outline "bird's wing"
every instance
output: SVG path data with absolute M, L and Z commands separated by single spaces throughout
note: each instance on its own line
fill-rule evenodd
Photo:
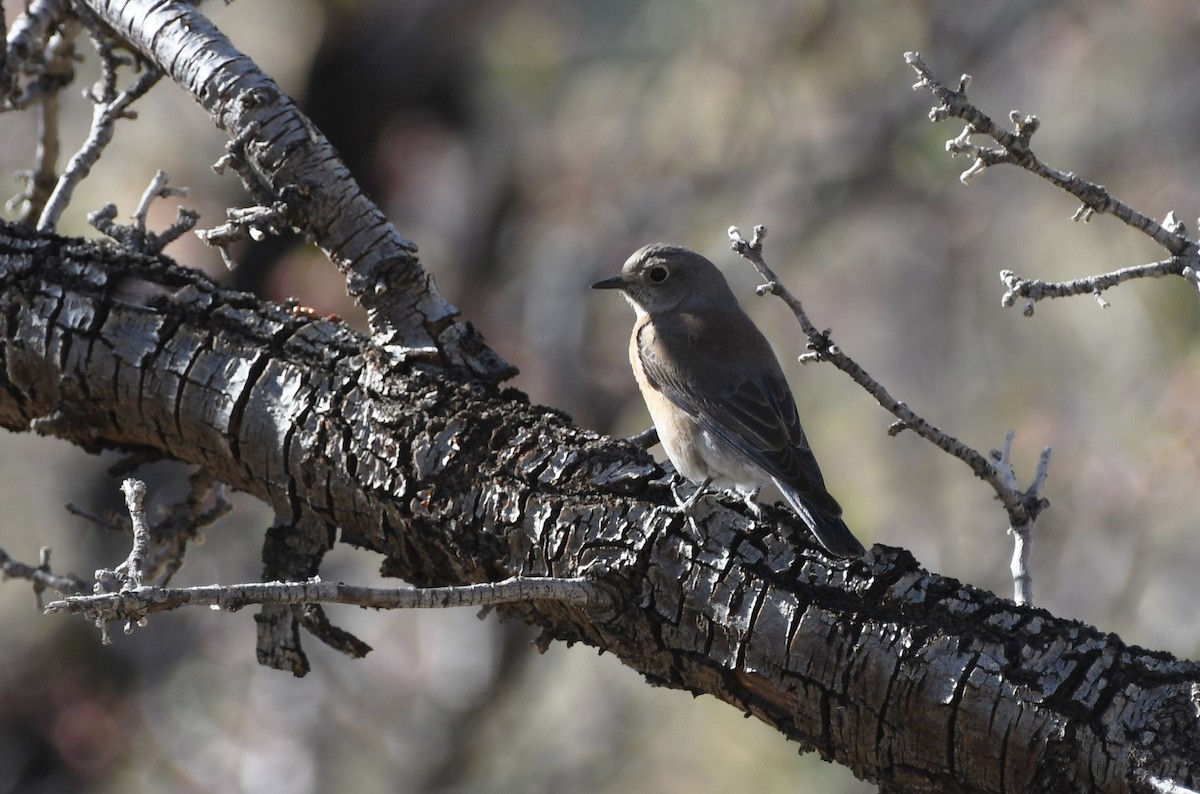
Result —
M 825 489 L 823 478 L 801 425 L 795 401 L 770 346 L 747 318 L 744 324 L 733 320 L 733 327 L 690 329 L 686 339 L 670 326 L 656 328 L 659 344 L 639 344 L 639 359 L 647 380 L 673 403 L 696 418 L 702 428 L 717 437 L 776 480 L 810 502 L 818 510 L 838 517 L 842 508 Z M 738 346 L 712 338 L 713 333 L 723 334 L 722 340 L 738 339 Z M 690 346 L 691 355 L 678 355 Z M 730 355 L 719 355 L 720 350 L 728 350 Z

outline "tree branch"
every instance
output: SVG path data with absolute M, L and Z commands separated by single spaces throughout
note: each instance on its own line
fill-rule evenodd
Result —
M 126 622 L 125 633 L 131 633 L 135 625 L 145 627 L 148 614 L 190 606 L 205 606 L 232 612 L 248 605 L 309 605 L 323 603 L 343 604 L 375 609 L 416 608 L 489 607 L 523 601 L 553 600 L 581 608 L 602 621 L 615 615 L 616 597 L 600 581 L 582 577 L 566 578 L 541 577 L 532 579 L 515 576 L 499 582 L 483 582 L 460 586 L 421 588 L 376 588 L 323 582 L 316 578 L 303 582 L 272 582 L 175 588 L 144 585 L 148 557 L 151 552 L 153 533 L 145 515 L 146 485 L 140 480 L 128 478 L 121 485 L 132 527 L 133 543 L 127 560 L 116 568 L 98 570 L 93 595 L 72 595 L 44 606 L 47 613 L 65 612 L 82 614 L 101 628 L 103 643 L 111 644 L 110 623 Z M 61 591 L 63 586 L 80 585 L 69 592 L 79 592 L 83 589 L 80 581 L 49 574 L 49 549 L 43 549 L 43 563 L 37 570 L 11 560 L 0 550 L 6 575 L 16 575 L 33 580 L 37 589 L 50 585 Z
M 970 75 L 962 75 L 957 89 L 952 89 L 936 78 L 917 52 L 906 52 L 905 60 L 919 76 L 913 90 L 928 89 L 940 103 L 929 112 L 933 123 L 956 117 L 967 121 L 967 125 L 959 135 L 947 142 L 946 149 L 953 155 L 964 154 L 974 159 L 972 164 L 959 178 L 965 184 L 990 166 L 1003 163 L 1015 165 L 1045 179 L 1082 202 L 1072 219 L 1088 221 L 1094 213 L 1110 214 L 1149 237 L 1173 255 L 1167 260 L 1057 284 L 1024 279 L 1007 270 L 1000 273 L 1007 289 L 1001 304 L 1010 307 L 1018 296 L 1026 298 L 1025 315 L 1032 316 L 1034 303 L 1041 299 L 1093 293 L 1102 307 L 1108 304 L 1099 296 L 1102 291 L 1130 279 L 1176 275 L 1187 278 L 1194 286 L 1200 287 L 1200 247 L 1186 235 L 1183 225 L 1177 222 L 1172 212 L 1161 224 L 1114 197 L 1102 186 L 1044 164 L 1032 151 L 1029 144 L 1041 121 L 1035 116 L 1023 116 L 1015 110 L 1008 114 L 1015 131 L 1006 131 L 967 99 L 966 91 L 971 81 Z M 985 135 L 997 143 L 998 147 L 984 147 L 971 142 L 974 135 Z
M 0 548 L 0 574 L 4 578 L 14 578 L 25 579 L 33 583 L 39 609 L 43 608 L 42 601 L 42 593 L 47 589 L 51 589 L 61 594 L 70 595 L 86 592 L 89 588 L 83 580 L 73 575 L 62 576 L 53 574 L 50 568 L 50 549 L 42 546 L 39 565 L 35 566 L 20 562 L 10 557 L 4 550 Z
M 925 572 L 903 551 L 878 546 L 866 559 L 843 563 L 824 558 L 791 511 L 769 508 L 753 518 L 741 503 L 705 502 L 688 521 L 672 513 L 669 485 L 644 451 L 574 426 L 567 418 L 493 384 L 509 370 L 439 296 L 406 242 L 348 180 L 324 138 L 188 4 L 158 0 L 90 0 L 104 19 L 193 94 L 237 144 L 229 152 L 254 201 L 316 238 L 343 269 L 350 289 L 371 311 L 372 339 L 364 339 L 343 324 L 222 290 L 203 277 L 149 255 L 0 225 L 0 426 L 62 437 L 85 448 L 153 453 L 199 465 L 210 476 L 261 498 L 276 511 L 264 548 L 264 570 L 285 572 L 291 597 L 306 600 L 323 553 L 338 539 L 383 554 L 383 571 L 422 586 L 458 586 L 512 579 L 603 582 L 603 612 L 565 599 L 521 599 L 497 608 L 502 615 L 542 626 L 542 641 L 584 642 L 615 654 L 655 683 L 719 697 L 887 789 L 957 790 L 1127 788 L 1152 779 L 1193 782 L 1200 751 L 1194 716 L 1198 665 L 1125 645 L 1118 638 Z M 298 627 L 351 654 L 364 646 L 330 624 L 317 604 L 304 600 L 267 603 L 258 616 L 261 660 L 304 674 Z M 987 471 L 1002 478 L 1005 455 L 982 456 Z M 118 590 L 104 607 L 122 608 L 121 584 L 107 576 L 100 585 Z M 841 354 L 824 333 L 815 357 Z M 124 287 L 131 279 L 151 287 L 135 301 Z M 148 568 L 150 555 L 138 553 L 125 567 Z
M 252 198 L 262 207 L 284 200 L 287 223 L 321 247 L 346 276 L 348 292 L 367 309 L 369 321 L 382 349 L 395 357 L 466 368 L 477 376 L 497 382 L 511 376 L 516 370 L 487 346 L 472 325 L 456 321 L 459 311 L 444 299 L 418 261 L 414 244 L 400 234 L 360 189 L 322 133 L 314 127 L 287 96 L 190 3 L 155 0 L 85 0 L 99 17 L 201 104 L 217 126 L 230 134 L 233 145 L 223 163 L 244 161 L 236 168 Z
M 898 401 L 833 341 L 829 330 L 819 331 L 808 317 L 799 299 L 785 287 L 763 258 L 762 251 L 767 229 L 759 224 L 748 241 L 736 227 L 730 227 L 728 233 L 732 250 L 751 262 L 766 283 L 756 289 L 760 296 L 770 293 L 781 298 L 792 311 L 807 339 L 810 352 L 800 357 L 802 363 L 813 360 L 827 361 L 845 373 L 898 419 L 888 431 L 893 435 L 908 429 L 964 463 L 980 478 L 992 486 L 1007 514 L 1017 548 L 1013 562 L 1015 600 L 1020 604 L 1032 604 L 1032 580 L 1027 567 L 1032 540 L 1031 531 L 1037 516 L 1050 504 L 1042 495 L 1050 457 L 1050 447 L 1044 448 L 1036 479 L 1027 490 L 1020 489 L 1010 463 L 1009 453 L 1014 435 L 1012 431 L 1007 434 L 1004 453 L 993 452 L 989 458 L 933 425 L 903 403 Z
M 380 588 L 350 585 L 340 582 L 269 582 L 177 588 L 138 586 L 112 593 L 72 596 L 46 604 L 46 613 L 66 612 L 83 614 L 97 621 L 138 621 L 152 613 L 188 606 L 204 606 L 232 612 L 249 605 L 330 603 L 356 606 L 366 609 L 419 609 L 469 607 L 487 607 L 529 601 L 560 601 L 600 615 L 608 614 L 613 606 L 611 596 L 601 584 L 588 578 L 530 578 L 512 577 L 501 581 L 455 586 L 420 588 Z
M 1007 288 L 1001 302 L 1004 307 L 1011 307 L 1018 298 L 1026 298 L 1026 303 L 1023 312 L 1025 316 L 1032 316 L 1034 304 L 1042 299 L 1068 297 L 1087 294 L 1094 295 L 1101 308 L 1108 308 L 1108 303 L 1100 293 L 1126 281 L 1142 278 L 1157 278 L 1170 275 L 1182 276 L 1190 281 L 1196 289 L 1200 289 L 1200 279 L 1190 266 L 1181 267 L 1181 259 L 1174 257 L 1145 264 L 1125 267 L 1111 272 L 1063 282 L 1049 282 L 1021 277 L 1010 270 L 1001 270 L 1000 277 Z
M 418 587 L 464 585 L 512 578 L 602 581 L 616 608 L 609 617 L 560 600 L 521 600 L 497 608 L 502 615 L 543 627 L 541 641 L 583 642 L 613 653 L 656 683 L 715 696 L 761 719 L 800 743 L 885 786 L 988 791 L 979 781 L 1005 780 L 1006 788 L 1074 791 L 1079 781 L 1130 781 L 1143 772 L 1186 783 L 1200 776 L 1192 691 L 1200 666 L 1124 645 L 1118 638 L 928 573 L 903 551 L 878 547 L 863 560 L 843 563 L 825 559 L 791 511 L 769 506 L 755 519 L 740 500 L 703 502 L 689 522 L 665 509 L 675 504 L 660 469 L 638 448 L 573 426 L 563 415 L 452 371 L 396 362 L 342 325 L 221 290 L 200 275 L 137 254 L 116 257 L 93 244 L 39 236 L 0 224 L 0 425 L 59 436 L 94 449 L 152 450 L 193 463 L 274 507 L 281 523 L 268 534 L 267 555 L 308 554 L 308 525 L 384 555 L 383 574 L 400 576 Z M 298 638 L 288 627 L 302 606 L 276 606 L 259 616 L 288 649 L 263 658 L 296 671 Z M 117 282 L 137 278 L 188 300 L 164 299 L 150 307 L 119 300 Z M 319 611 L 299 624 L 340 642 Z
M 45 57 L 47 42 L 52 39 L 52 31 L 67 19 L 70 0 L 34 0 L 27 4 L 8 32 L 4 57 L 0 69 L 0 110 L 22 109 L 41 99 L 48 92 L 55 92 L 60 86 L 57 80 L 48 76 L 53 59 Z M 20 86 L 21 77 L 28 79 L 28 85 Z M 69 34 L 65 39 L 73 38 Z

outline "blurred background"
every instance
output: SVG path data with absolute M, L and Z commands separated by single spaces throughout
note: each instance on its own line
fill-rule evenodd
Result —
M 929 123 L 930 94 L 916 91 L 902 53 L 916 49 L 947 83 L 969 71 L 973 101 L 999 120 L 1014 108 L 1043 118 L 1033 146 L 1045 162 L 1108 186 L 1121 200 L 1158 219 L 1172 209 L 1194 229 L 1200 168 L 1194 132 L 1200 122 L 1200 10 L 1191 2 L 877 0 L 873 2 L 642 0 L 267 0 L 202 6 L 232 40 L 300 102 L 420 254 L 444 292 L 521 373 L 514 385 L 592 428 L 623 435 L 649 426 L 625 356 L 632 314 L 618 297 L 587 290 L 647 241 L 675 241 L 705 253 L 721 267 L 783 359 L 828 483 L 861 540 L 908 547 L 928 569 L 1007 596 L 1011 591 L 1005 514 L 965 466 L 912 435 L 886 436 L 890 417 L 833 367 L 792 365 L 804 340 L 781 301 L 754 297 L 755 274 L 727 249 L 726 227 L 769 226 L 766 254 L 816 322 L 900 400 L 981 451 L 998 447 L 1011 427 L 1020 481 L 1028 483 L 1043 445 L 1055 450 L 1032 564 L 1037 604 L 1148 647 L 1196 658 L 1200 524 L 1197 292 L 1178 278 L 1126 285 L 1107 294 L 1108 310 L 1087 297 L 1039 304 L 1033 318 L 1000 306 L 1000 269 L 1048 279 L 1073 278 L 1161 258 L 1163 253 L 1110 217 L 1072 224 L 1074 201 L 1022 171 L 994 168 L 964 188 L 943 145 L 962 125 Z M 581 646 L 535 653 L 527 630 L 463 612 L 370 614 L 333 609 L 330 616 L 377 648 L 357 663 L 307 641 L 314 672 L 301 681 L 254 664 L 252 614 L 171 613 L 106 648 L 83 620 L 41 616 L 25 583 L 0 591 L 0 791 L 582 792 L 869 791 L 868 787 L 714 699 L 649 687 L 616 659 Z M 89 572 L 124 559 L 129 544 L 64 512 L 65 501 L 96 511 L 120 505 L 109 463 L 44 438 L 0 435 L 0 547 L 28 562 L 50 544 L 56 571 Z M 165 82 L 148 95 L 78 193 L 61 231 L 89 235 L 85 213 L 112 200 L 128 215 L 157 167 L 166 170 L 210 228 L 247 200 L 235 178 L 210 172 L 226 140 L 179 90 Z M 167 252 L 235 286 L 357 319 L 338 274 L 318 252 L 283 239 L 239 251 L 236 274 L 189 234 Z M 267 511 L 241 497 L 234 515 L 209 531 L 176 584 L 256 580 Z M 28 112 L 0 118 L 0 174 L 30 168 L 37 136 Z M 78 93 L 97 73 L 90 55 L 64 99 L 64 153 L 84 139 L 91 109 Z M 377 560 L 336 549 L 323 576 L 373 582 Z M 164 467 L 150 483 L 160 504 L 179 497 L 178 473 Z M 157 202 L 151 217 L 156 229 L 173 219 L 176 201 Z

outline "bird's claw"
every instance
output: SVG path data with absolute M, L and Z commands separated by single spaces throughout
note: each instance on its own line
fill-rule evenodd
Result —
M 674 482 L 669 484 L 670 491 L 676 503 L 674 507 L 668 507 L 664 509 L 671 514 L 678 514 L 689 515 L 700 498 L 707 493 L 711 478 L 709 478 L 699 485 L 686 499 L 681 496 Z
M 764 515 L 762 506 L 757 501 L 758 494 L 760 489 L 756 488 L 754 490 L 741 493 L 743 500 L 753 517 L 754 521 L 758 522 L 762 520 Z

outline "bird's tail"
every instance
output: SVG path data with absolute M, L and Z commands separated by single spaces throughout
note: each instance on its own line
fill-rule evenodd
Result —
M 853 534 L 839 515 L 817 508 L 794 490 L 775 480 L 789 504 L 802 519 L 825 549 L 834 555 L 845 558 L 861 558 L 865 553 L 865 549 L 861 543 Z

